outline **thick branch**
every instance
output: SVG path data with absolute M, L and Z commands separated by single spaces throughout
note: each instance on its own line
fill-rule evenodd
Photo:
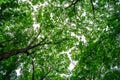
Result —
M 39 43 L 32 46 L 27 46 L 26 48 L 22 48 L 20 49 L 14 50 L 7 52 L 0 53 L 0 61 L 4 60 L 2 59 L 7 59 L 12 56 L 15 55 L 22 53 L 24 53 L 29 50 L 37 47 L 40 46 L 47 44 L 56 44 L 61 42 L 67 38 L 65 38 L 54 42 L 47 42 L 43 43 L 44 40 L 44 38 L 42 42 L 41 40 Z

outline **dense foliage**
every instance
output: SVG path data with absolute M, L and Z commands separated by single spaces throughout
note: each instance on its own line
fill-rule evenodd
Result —
M 120 78 L 120 0 L 0 0 L 0 80 L 119 80 Z

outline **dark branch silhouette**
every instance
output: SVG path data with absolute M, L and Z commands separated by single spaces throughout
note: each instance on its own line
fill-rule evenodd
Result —
M 42 46 L 46 44 L 56 44 L 61 42 L 67 39 L 67 38 L 64 38 L 53 42 L 53 41 L 51 42 L 52 41 L 44 42 L 45 39 L 44 39 L 38 43 L 31 46 L 28 46 L 24 48 L 18 49 L 17 50 L 12 50 L 8 52 L 2 52 L 2 53 L 0 53 L 0 61 L 2 61 L 3 59 L 8 59 L 10 57 L 14 55 L 17 55 L 17 54 L 24 53 L 29 50 L 38 47 L 38 46 Z M 43 42 L 44 42 L 44 43 Z
M 41 29 L 38 33 L 30 43 L 29 46 L 31 46 L 35 41 L 37 39 L 41 32 Z
M 34 78 L 34 67 L 35 69 L 34 64 L 34 56 L 32 59 L 32 72 L 33 70 L 32 76 L 32 80 L 36 80 Z
M 0 42 L 0 44 L 11 41 L 16 38 L 12 38 L 10 39 L 9 39 L 5 41 Z
M 94 1 L 90 0 L 92 7 L 92 12 L 95 20 L 95 9 L 93 3 L 93 2 Z
M 71 4 L 67 7 L 65 8 L 69 8 L 73 6 L 75 7 L 75 5 L 76 5 L 78 1 L 81 1 L 79 0 L 73 0 Z
M 10 42 L 16 38 L 12 38 L 10 39 L 9 39 L 5 41 L 1 41 L 0 43 L 0 47 L 6 47 L 4 43 L 9 42 Z
M 19 62 L 17 60 L 12 64 L 11 65 L 8 69 L 5 75 L 2 76 L 2 79 L 5 80 L 6 80 L 8 76 L 12 73 L 13 69 L 14 71 L 16 67 L 16 64 Z M 17 59 L 17 58 L 16 57 L 16 59 Z
M 44 80 L 51 71 L 50 70 L 39 80 Z

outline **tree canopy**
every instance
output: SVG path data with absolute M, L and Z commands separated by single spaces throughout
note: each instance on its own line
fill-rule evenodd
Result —
M 120 0 L 0 0 L 0 80 L 119 80 L 120 78 Z

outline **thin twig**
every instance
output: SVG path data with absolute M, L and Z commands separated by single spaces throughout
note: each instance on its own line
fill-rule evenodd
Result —
M 34 39 L 30 42 L 29 46 L 31 46 L 35 41 L 37 39 L 41 32 L 41 30 L 40 30 Z
M 95 20 L 95 9 L 93 3 L 93 2 L 94 1 L 90 0 L 92 7 L 92 12 Z
M 10 42 L 16 38 L 12 38 L 10 39 L 9 39 L 5 41 L 1 41 L 0 43 L 0 47 L 5 47 L 4 43 L 9 42 Z
M 71 6 L 75 6 L 76 5 L 78 1 L 81 1 L 79 0 L 73 0 L 71 4 L 67 7 L 65 8 L 70 8 Z
M 32 80 L 34 80 L 34 72 L 35 68 L 34 63 L 34 55 L 32 58 L 32 72 L 33 70 L 32 76 Z
M 51 71 L 50 70 L 39 80 L 44 80 Z

